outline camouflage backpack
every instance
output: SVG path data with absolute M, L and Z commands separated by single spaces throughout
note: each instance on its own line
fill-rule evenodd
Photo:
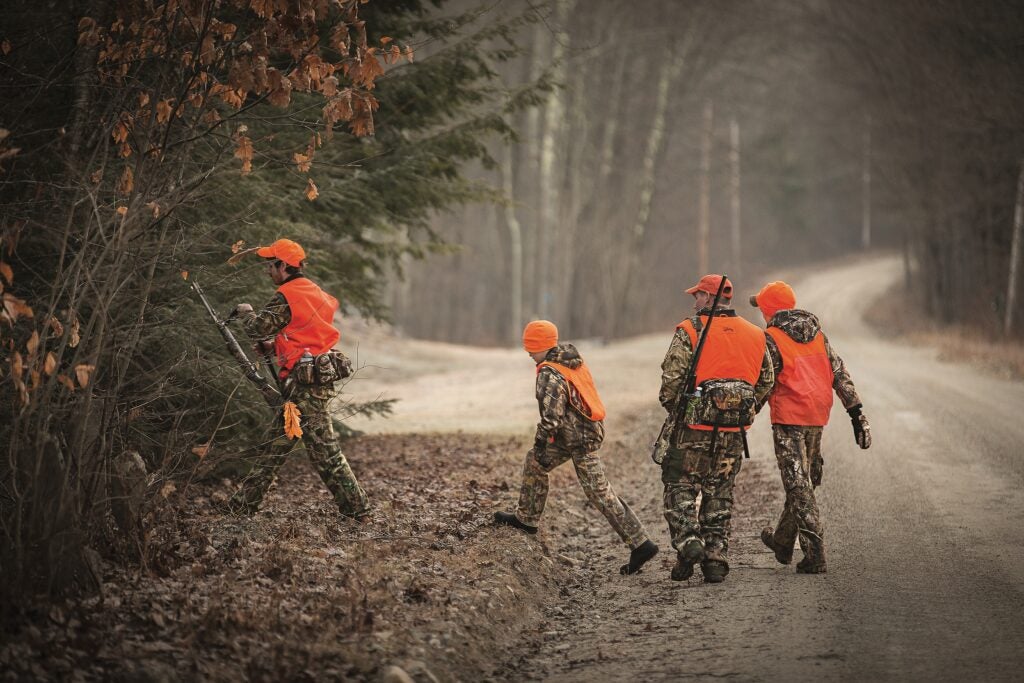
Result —
M 694 393 L 690 396 L 686 406 L 685 420 L 686 424 L 726 427 L 744 427 L 753 424 L 756 413 L 755 406 L 754 387 L 748 382 L 738 379 L 711 379 L 703 381 Z
M 352 365 L 350 359 L 340 351 L 332 349 L 315 357 L 306 352 L 295 366 L 293 373 L 299 384 L 322 386 L 331 385 L 335 382 L 348 377 L 352 374 L 351 369 Z

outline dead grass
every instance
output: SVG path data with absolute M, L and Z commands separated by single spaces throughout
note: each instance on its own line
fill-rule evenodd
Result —
M 1019 339 L 994 339 L 967 326 L 951 325 L 940 325 L 925 316 L 919 308 L 908 304 L 902 296 L 902 284 L 881 297 L 869 307 L 864 320 L 881 336 L 910 344 L 938 349 L 939 360 L 966 363 L 990 375 L 1004 379 L 1024 380 L 1024 343 Z

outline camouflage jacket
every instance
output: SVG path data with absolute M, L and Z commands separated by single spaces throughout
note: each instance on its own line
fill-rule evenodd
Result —
M 540 418 L 536 431 L 536 440 L 549 441 L 554 436 L 554 445 L 571 453 L 592 452 L 600 448 L 604 437 L 603 423 L 591 421 L 583 415 L 584 405 L 576 389 L 552 367 L 540 368 L 536 381 L 536 396 L 539 404 Z M 574 369 L 580 366 L 583 362 L 576 348 L 570 344 L 560 344 L 548 352 L 545 361 L 561 364 Z
M 807 311 L 799 309 L 779 310 L 769 322 L 767 326 L 779 328 L 795 341 L 802 343 L 810 342 L 821 329 L 820 323 L 816 316 Z M 834 376 L 832 387 L 846 409 L 861 405 L 861 401 L 843 360 L 833 349 L 826 335 L 822 332 L 826 350 Z M 767 348 L 777 377 L 783 369 L 783 361 L 777 345 L 769 335 L 767 341 Z M 762 401 L 757 406 L 763 405 Z
M 662 379 L 659 399 L 665 410 L 671 412 L 691 361 L 693 350 L 688 334 L 682 329 L 677 329 L 671 341 L 670 346 L 662 363 Z M 754 388 L 755 398 L 759 405 L 766 399 L 775 382 L 775 374 L 771 359 L 766 350 L 758 378 Z M 731 309 L 719 309 L 715 315 L 724 315 L 735 316 L 736 312 Z M 707 314 L 709 310 L 703 310 L 700 314 Z

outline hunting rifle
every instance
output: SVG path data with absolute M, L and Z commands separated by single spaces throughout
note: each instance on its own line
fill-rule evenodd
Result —
M 676 430 L 678 420 L 682 417 L 679 413 L 681 406 L 693 396 L 697 365 L 701 356 L 710 327 L 715 317 L 715 312 L 720 301 L 727 279 L 727 275 L 723 274 L 713 302 L 708 320 L 701 328 L 696 348 L 693 353 L 685 376 L 652 450 L 652 460 L 660 465 L 670 447 L 672 436 Z
M 229 351 L 240 365 L 246 378 L 253 383 L 270 406 L 275 409 L 279 409 L 282 404 L 282 394 L 261 374 L 258 364 L 251 361 L 228 327 L 228 322 L 233 318 L 234 314 L 222 320 L 215 312 L 197 281 L 193 278 L 191 282 L 191 286 L 198 296 L 220 331 Z

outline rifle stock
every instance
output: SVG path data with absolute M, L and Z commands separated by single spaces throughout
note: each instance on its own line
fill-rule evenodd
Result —
M 192 278 L 191 286 L 198 296 L 211 317 L 219 329 L 229 351 L 239 364 L 246 378 L 252 383 L 272 408 L 280 408 L 282 401 L 282 395 L 260 372 L 257 364 L 251 361 L 227 325 L 227 321 L 220 319 L 207 299 L 196 279 Z
M 697 365 L 705 343 L 709 329 L 714 319 L 714 313 L 720 301 L 724 288 L 727 276 L 723 274 L 711 308 L 711 313 L 707 322 L 701 330 L 696 348 L 693 352 L 686 374 L 652 449 L 651 459 L 657 464 L 661 464 L 670 447 L 672 437 L 676 430 L 681 405 L 693 394 Z

